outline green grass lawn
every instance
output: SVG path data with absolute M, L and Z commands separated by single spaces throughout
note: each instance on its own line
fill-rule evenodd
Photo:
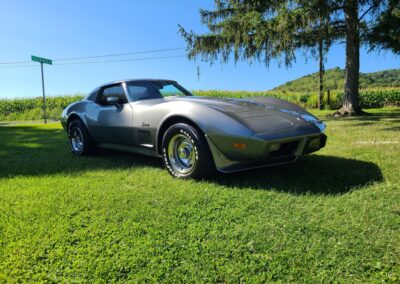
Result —
M 317 153 L 300 159 L 295 164 L 226 175 L 220 175 L 205 181 L 182 181 L 171 178 L 158 159 L 118 152 L 104 151 L 93 157 L 75 157 L 69 151 L 65 134 L 59 123 L 48 124 L 0 125 L 0 282 L 146 282 L 263 282 L 267 281 L 324 283 L 329 282 L 400 282 L 400 108 L 370 110 L 373 115 L 339 120 L 327 119 L 328 142 L 326 148 Z M 319 112 L 323 119 L 327 112 Z

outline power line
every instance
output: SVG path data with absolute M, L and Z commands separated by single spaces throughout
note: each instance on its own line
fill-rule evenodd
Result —
M 170 48 L 153 50 L 141 51 L 124 53 L 114 54 L 103 55 L 89 56 L 82 57 L 66 58 L 55 59 L 52 61 L 65 61 L 83 59 L 101 58 L 108 57 L 112 57 L 130 55 L 139 54 L 154 53 L 159 52 L 172 51 L 186 49 L 182 47 L 179 48 Z
M 177 55 L 173 56 L 169 56 L 155 57 L 137 58 L 120 59 L 114 60 L 96 61 L 77 62 L 65 63 L 57 63 L 53 65 L 69 65 L 78 64 L 76 65 L 83 64 L 87 64 L 106 63 L 118 62 L 133 61 L 151 60 L 160 59 L 168 59 L 173 58 L 186 57 L 183 55 Z
M 182 50 L 186 48 L 181 47 L 177 47 L 175 48 L 168 48 L 162 49 L 148 50 L 132 52 L 123 53 L 111 54 L 100 55 L 86 56 L 79 57 L 61 58 L 53 59 L 53 61 L 67 61 L 85 59 L 101 58 L 110 57 L 115 57 L 129 55 L 140 54 L 153 53 L 171 51 Z M 0 65 L 26 64 L 32 62 L 30 61 L 11 61 L 7 62 L 0 62 Z
M 112 60 L 104 61 L 104 63 L 115 62 L 133 61 L 149 60 L 158 59 L 164 59 L 177 58 L 181 58 L 186 56 L 184 55 L 176 55 L 174 56 L 168 56 L 158 57 L 140 58 L 126 59 Z
M 10 66 L 0 66 L 0 69 L 17 68 L 21 68 L 32 67 L 40 67 L 40 65 L 34 64 L 36 65 L 29 64 L 31 65 L 26 65 Z
M 60 63 L 56 63 L 52 65 L 54 66 L 71 65 L 92 64 L 104 63 L 123 62 L 134 61 L 153 60 L 164 59 L 181 58 L 186 56 L 184 55 L 176 55 L 172 56 L 153 57 L 137 58 L 118 59 L 114 60 L 96 61 L 88 61 L 76 62 Z M 39 65 L 34 65 L 30 64 L 30 65 L 10 66 L 0 66 L 0 69 L 13 68 L 33 67 L 37 67 Z
M 15 61 L 13 62 L 0 62 L 1 65 L 18 64 L 24 64 L 32 62 L 30 61 Z

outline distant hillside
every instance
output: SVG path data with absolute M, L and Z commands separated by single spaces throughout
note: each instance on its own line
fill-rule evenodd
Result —
M 400 87 L 400 69 L 395 69 L 391 70 L 369 73 L 360 73 L 360 89 L 377 88 L 383 88 Z M 318 73 L 314 73 L 292 81 L 290 81 L 274 89 L 276 91 L 299 92 L 317 92 L 319 89 L 319 83 Z M 337 90 L 343 91 L 344 83 L 345 71 L 339 67 L 327 70 L 326 70 L 324 78 L 324 89 Z

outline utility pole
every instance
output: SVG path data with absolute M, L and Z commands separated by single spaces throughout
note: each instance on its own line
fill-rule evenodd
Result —
M 47 64 L 52 65 L 52 60 L 40 57 L 34 56 L 32 55 L 31 57 L 32 61 L 39 62 L 41 65 L 41 69 L 42 85 L 43 103 L 43 107 L 44 121 L 45 125 L 47 123 L 46 106 L 45 87 L 44 82 L 44 78 L 43 63 Z

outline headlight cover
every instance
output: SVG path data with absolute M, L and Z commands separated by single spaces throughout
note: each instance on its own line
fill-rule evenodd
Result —
M 310 115 L 303 114 L 299 117 L 304 120 L 308 122 L 312 122 L 321 132 L 324 132 L 326 128 L 326 125 L 321 121 L 314 117 Z

